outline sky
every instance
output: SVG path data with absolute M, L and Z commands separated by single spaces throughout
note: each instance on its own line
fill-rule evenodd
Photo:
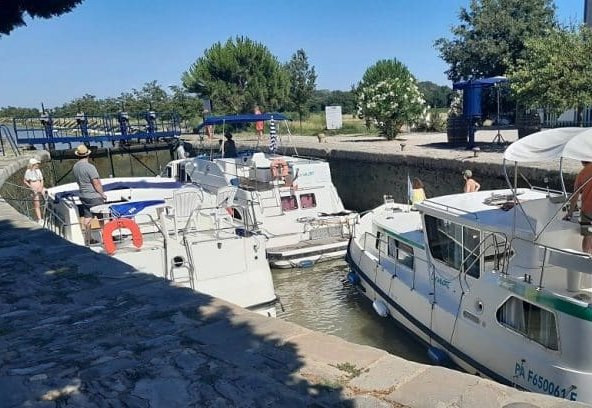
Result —
M 419 81 L 431 81 L 441 85 L 451 85 L 445 74 L 447 67 L 432 44 L 440 37 L 451 38 L 450 28 L 459 23 L 458 14 L 461 7 L 468 7 L 471 0 L 373 0 L 364 2 L 348 0 L 267 0 L 263 1 L 225 0 L 204 2 L 191 0 L 85 0 L 71 12 L 51 19 L 26 19 L 27 26 L 17 28 L 9 35 L 0 38 L 0 106 L 39 107 L 43 101 L 46 108 L 56 107 L 86 94 L 94 95 L 99 98 L 116 97 L 155 79 L 161 86 L 180 85 L 182 74 L 216 42 L 224 42 L 232 37 L 245 36 L 266 46 L 281 63 L 287 62 L 298 49 L 304 49 L 317 74 L 317 89 L 348 90 L 361 79 L 366 69 L 379 60 L 395 58 L 404 63 Z M 558 20 L 564 23 L 578 23 L 583 20 L 584 0 L 556 0 Z

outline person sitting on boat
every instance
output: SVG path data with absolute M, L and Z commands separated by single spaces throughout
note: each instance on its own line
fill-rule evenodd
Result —
M 235 143 L 232 139 L 232 135 L 230 131 L 226 131 L 225 134 L 226 140 L 223 145 L 223 158 L 233 158 L 237 157 L 237 152 Z
M 107 197 L 104 192 L 98 172 L 95 166 L 89 162 L 89 157 L 91 152 L 86 145 L 82 144 L 76 148 L 74 153 L 79 159 L 74 165 L 72 171 L 80 190 L 79 197 L 82 204 L 83 216 L 83 226 L 85 234 L 85 240 L 87 244 L 90 243 L 91 223 L 93 215 L 90 209 L 95 206 L 102 205 L 106 201 Z
M 411 199 L 411 204 L 414 206 L 419 203 L 420 203 L 426 199 L 425 191 L 424 190 L 424 186 L 422 182 L 419 178 L 414 178 L 412 182 Z
M 39 167 L 40 162 L 35 158 L 30 158 L 24 177 L 24 184 L 30 188 L 32 192 L 32 198 L 35 214 L 37 218 L 38 223 L 43 223 L 43 219 L 41 214 L 40 203 L 41 196 L 43 195 L 45 190 L 44 185 L 44 180 L 43 175 Z
M 570 219 L 574 211 L 577 207 L 578 198 L 581 197 L 580 221 L 582 240 L 582 251 L 588 253 L 592 253 L 592 167 L 592 162 L 582 161 L 583 168 L 577 176 L 574 185 L 574 193 L 570 199 L 568 211 L 565 219 Z
M 464 188 L 464 192 L 466 193 L 479 191 L 480 187 L 480 185 L 473 177 L 472 171 L 467 169 L 468 170 L 464 170 L 462 174 L 465 181 Z

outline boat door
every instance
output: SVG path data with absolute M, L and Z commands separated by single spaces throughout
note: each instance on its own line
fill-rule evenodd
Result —
M 467 301 L 471 288 L 476 282 L 480 275 L 480 234 L 478 230 L 426 214 L 425 219 L 425 229 L 430 257 L 428 263 L 433 285 L 433 300 L 431 330 L 441 342 L 452 343 L 458 320 L 462 317 L 463 304 Z

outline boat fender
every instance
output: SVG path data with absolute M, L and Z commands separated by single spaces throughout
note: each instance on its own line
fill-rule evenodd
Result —
M 434 364 L 442 366 L 447 364 L 449 360 L 448 354 L 443 350 L 433 346 L 430 346 L 427 353 L 429 358 Z
M 132 219 L 126 218 L 118 218 L 120 219 L 115 219 L 109 222 L 103 227 L 102 232 L 103 243 L 106 253 L 112 256 L 116 251 L 116 246 L 112 234 L 117 229 L 127 229 L 131 232 L 133 245 L 139 250 L 143 244 L 143 238 L 138 225 Z
M 298 265 L 301 268 L 309 268 L 313 266 L 314 266 L 314 261 L 307 259 L 306 259 L 299 262 Z
M 389 314 L 388 308 L 384 302 L 378 299 L 374 301 L 372 305 L 375 311 L 379 316 L 383 317 L 387 317 Z
M 360 283 L 360 277 L 354 272 L 349 272 L 347 275 L 347 281 L 352 285 L 359 285 Z

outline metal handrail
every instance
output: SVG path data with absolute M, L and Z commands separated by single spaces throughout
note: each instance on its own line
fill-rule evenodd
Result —
M 4 146 L 4 142 L 3 139 L 5 138 L 8 142 L 11 148 L 14 155 L 17 156 L 21 155 L 18 145 L 9 128 L 5 125 L 0 125 L 0 147 L 2 151 L 3 156 L 6 156 L 6 150 Z

